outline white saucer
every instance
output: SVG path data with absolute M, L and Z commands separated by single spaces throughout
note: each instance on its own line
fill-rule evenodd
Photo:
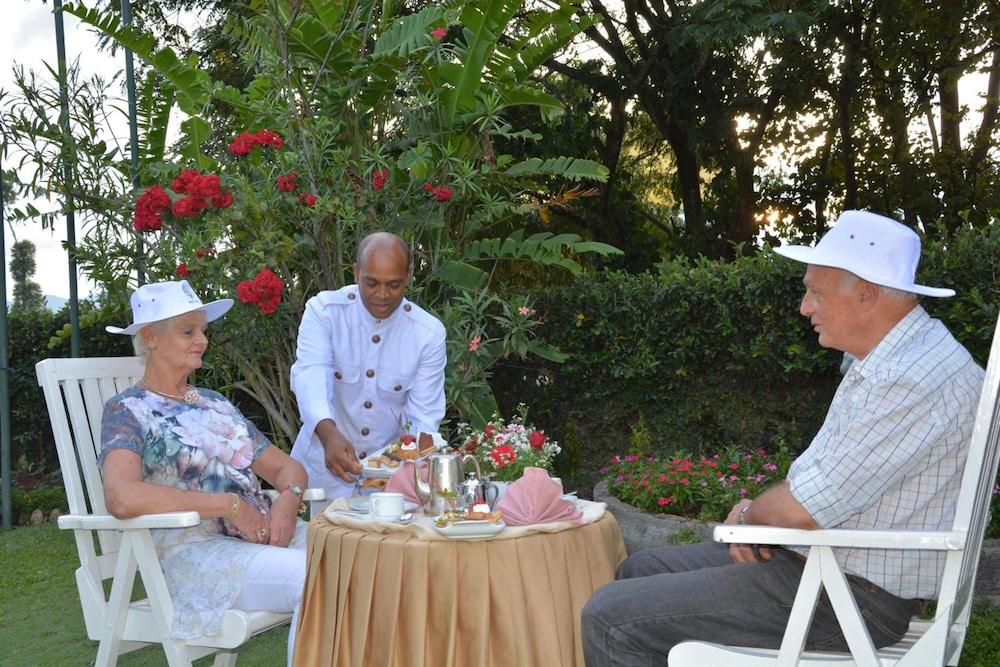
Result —
M 369 496 L 353 496 L 348 501 L 349 507 L 354 510 L 365 512 L 369 510 Z M 417 509 L 420 506 L 416 503 L 408 501 L 404 501 L 404 511 L 411 512 Z

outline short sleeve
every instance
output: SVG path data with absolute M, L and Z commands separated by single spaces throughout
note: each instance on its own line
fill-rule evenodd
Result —
M 106 403 L 102 417 L 101 448 L 98 460 L 98 465 L 103 466 L 104 459 L 111 450 L 118 449 L 126 449 L 134 452 L 141 457 L 146 443 L 144 429 L 135 415 L 120 398 L 115 397 Z
M 254 459 L 257 459 L 271 443 L 268 439 L 256 426 L 252 421 L 243 417 L 246 424 L 249 436 L 253 443 Z

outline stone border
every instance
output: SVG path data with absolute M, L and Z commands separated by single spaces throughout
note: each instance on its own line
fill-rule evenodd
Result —
M 604 502 L 619 524 L 628 554 L 639 550 L 668 544 L 666 537 L 683 529 L 692 529 L 705 540 L 711 540 L 713 529 L 716 523 L 699 521 L 671 515 L 650 513 L 622 502 L 609 493 L 606 480 L 602 480 L 594 488 L 593 496 L 595 501 Z M 984 539 L 975 586 L 976 594 L 990 597 L 994 602 L 1000 604 L 1000 539 Z

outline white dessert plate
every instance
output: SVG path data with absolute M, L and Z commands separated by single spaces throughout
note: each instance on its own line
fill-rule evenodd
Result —
M 434 529 L 439 533 L 451 539 L 468 539 L 494 536 L 503 530 L 506 526 L 502 520 L 499 520 L 495 523 L 485 520 L 467 520 L 453 522 L 445 527 L 440 527 L 434 524 Z

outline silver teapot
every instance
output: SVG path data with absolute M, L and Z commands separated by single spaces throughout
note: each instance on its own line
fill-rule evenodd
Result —
M 463 495 L 460 487 L 463 483 L 463 467 L 466 460 L 473 460 L 478 474 L 479 470 L 478 461 L 471 455 L 453 451 L 441 451 L 427 457 L 428 467 L 427 483 L 420 479 L 417 465 L 413 464 L 414 488 L 423 506 L 424 514 L 435 516 L 452 509 L 461 509 Z

